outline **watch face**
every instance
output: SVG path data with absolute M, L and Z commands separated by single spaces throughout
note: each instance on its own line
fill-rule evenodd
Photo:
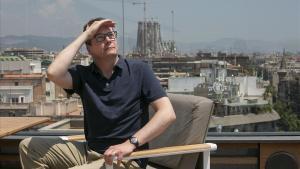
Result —
M 138 141 L 136 137 L 132 137 L 130 140 L 131 143 L 136 144 Z
M 139 144 L 138 142 L 138 139 L 135 137 L 131 137 L 130 139 L 130 143 L 135 145 L 137 148 Z

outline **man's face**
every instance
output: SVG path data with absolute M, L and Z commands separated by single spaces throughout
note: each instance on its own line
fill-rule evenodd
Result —
M 117 54 L 117 37 L 116 31 L 113 30 L 113 27 L 101 27 L 97 32 L 94 37 L 91 41 L 91 45 L 89 47 L 89 52 L 92 56 L 94 58 L 102 58 L 108 56 L 116 56 Z

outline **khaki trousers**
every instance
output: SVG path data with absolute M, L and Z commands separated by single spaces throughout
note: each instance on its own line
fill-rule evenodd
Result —
M 105 169 L 103 155 L 89 149 L 86 142 L 71 141 L 65 141 L 58 137 L 56 138 L 46 138 L 32 137 L 24 139 L 20 142 L 19 147 L 20 161 L 23 169 L 65 169 L 69 168 L 76 169 Z M 123 161 L 119 167 L 117 164 L 114 164 L 114 169 L 140 169 L 136 162 L 132 161 Z

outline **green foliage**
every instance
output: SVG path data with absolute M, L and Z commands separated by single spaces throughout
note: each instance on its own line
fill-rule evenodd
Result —
M 271 84 L 267 86 L 265 91 L 263 95 L 263 96 L 265 100 L 269 97 L 275 96 L 276 94 L 276 92 L 274 86 L 272 86 Z
M 270 113 L 272 112 L 272 106 L 269 104 L 268 104 L 264 106 L 263 105 L 262 109 L 265 114 L 267 112 Z
M 41 65 L 44 66 L 48 67 L 51 63 L 53 61 L 47 60 L 42 60 Z
M 254 75 L 256 70 L 255 69 L 253 66 L 247 66 L 243 68 L 243 72 L 245 75 L 252 76 Z
M 274 108 L 279 114 L 281 118 L 279 121 L 278 126 L 281 130 L 286 131 L 300 131 L 300 121 L 295 113 L 293 113 L 291 107 L 288 105 L 282 102 L 279 101 L 274 104 Z

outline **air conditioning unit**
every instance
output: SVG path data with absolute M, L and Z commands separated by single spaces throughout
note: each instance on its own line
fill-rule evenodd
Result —
M 272 154 L 267 158 L 265 166 L 265 169 L 299 169 L 298 164 L 296 157 L 292 154 L 288 152 L 282 151 L 278 152 L 276 152 Z
M 261 144 L 260 145 L 260 169 L 299 169 L 300 165 L 299 166 L 300 156 L 300 145 L 297 143 L 263 143 Z

